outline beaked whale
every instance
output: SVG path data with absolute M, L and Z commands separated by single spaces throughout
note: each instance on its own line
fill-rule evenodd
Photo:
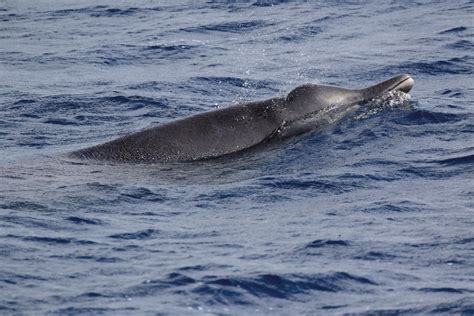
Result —
M 393 91 L 409 92 L 415 83 L 409 75 L 402 74 L 364 89 L 349 89 L 331 86 L 308 84 L 295 88 L 285 97 L 278 97 L 263 101 L 239 104 L 183 118 L 127 135 L 102 144 L 72 152 L 71 157 L 88 159 L 146 163 L 176 161 L 190 161 L 214 158 L 238 152 L 250 148 L 274 138 L 290 136 L 325 127 L 335 122 L 359 105 Z

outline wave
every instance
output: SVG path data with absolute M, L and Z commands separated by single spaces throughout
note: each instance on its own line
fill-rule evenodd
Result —
M 22 66 L 35 65 L 36 68 L 39 65 L 50 65 L 54 67 L 62 66 L 83 65 L 85 64 L 111 66 L 145 64 L 167 64 L 172 61 L 176 61 L 192 59 L 197 55 L 204 57 L 203 47 L 184 43 L 172 44 L 158 44 L 146 45 L 114 44 L 97 46 L 87 49 L 76 49 L 60 53 L 46 53 L 34 55 L 27 52 L 14 52 L 2 53 L 5 62 L 12 66 Z M 218 55 L 219 51 L 225 52 L 227 49 L 219 48 L 214 48 L 214 55 Z
M 20 14 L 13 13 L 9 13 L 7 14 L 0 14 L 0 22 L 20 21 L 23 21 L 28 19 L 28 16 Z M 7 10 L 0 10 L 0 12 L 7 12 Z
M 323 28 L 319 26 L 312 25 L 308 25 L 306 26 L 297 28 L 293 30 L 288 34 L 280 36 L 276 38 L 277 41 L 290 42 L 299 42 L 315 36 L 323 32 Z
M 110 235 L 109 237 L 114 239 L 131 240 L 143 240 L 152 239 L 161 234 L 161 231 L 153 229 L 149 229 L 145 230 L 131 233 L 123 233 Z
M 474 243 L 474 237 L 470 238 L 464 238 L 456 242 L 457 244 L 461 244 L 462 245 L 467 244 Z
M 448 165 L 452 166 L 455 165 L 474 164 L 474 154 L 469 154 L 471 155 L 467 155 L 456 157 L 438 160 L 433 162 L 436 162 L 443 165 Z
M 351 315 L 368 315 L 366 316 L 373 315 L 426 315 L 430 314 L 453 315 L 451 314 L 460 315 L 470 315 L 474 314 L 474 300 L 471 298 L 465 298 L 454 300 L 450 302 L 436 303 L 432 305 L 423 307 L 407 308 L 381 309 L 373 309 L 369 311 L 351 313 Z M 457 294 L 456 292 L 451 294 Z
M 452 89 L 444 89 L 439 91 L 440 94 L 444 96 L 448 96 L 454 98 L 460 98 L 465 96 L 465 94 L 463 90 L 454 88 Z
M 429 62 L 408 62 L 401 65 L 397 67 L 399 72 L 404 73 L 409 73 L 413 75 L 431 75 L 436 76 L 449 74 L 452 75 L 466 74 L 467 75 L 473 74 L 473 57 L 466 55 L 462 57 L 456 57 L 445 60 L 440 60 Z M 385 70 L 387 73 L 389 70 L 393 70 L 393 66 Z
M 351 243 L 349 241 L 339 240 L 323 239 L 325 240 L 315 240 L 307 244 L 303 247 L 303 249 L 322 248 L 333 247 L 346 246 L 350 246 Z
M 0 278 L 1 280 L 11 284 L 17 284 L 19 280 L 20 281 L 27 280 L 44 281 L 47 281 L 47 278 L 37 274 L 33 275 L 34 274 L 25 273 L 21 274 L 17 273 L 13 273 L 1 271 L 0 274 Z
M 370 213 L 374 212 L 379 213 L 389 213 L 396 212 L 394 213 L 421 212 L 427 205 L 407 200 L 397 202 L 392 203 L 380 202 L 375 202 L 371 203 L 371 205 L 367 207 L 362 209 L 363 212 L 370 212 Z
M 454 288 L 448 287 L 439 287 L 437 288 L 421 288 L 417 290 L 419 291 L 429 293 L 454 293 L 458 294 L 474 292 L 474 291 L 469 290 L 465 289 Z
M 141 8 L 136 7 L 122 8 L 117 8 L 111 7 L 104 5 L 98 5 L 89 7 L 72 9 L 65 9 L 46 12 L 44 13 L 51 17 L 49 19 L 63 18 L 68 17 L 82 15 L 86 15 L 90 17 L 96 18 L 103 17 L 120 17 L 136 15 L 136 14 L 149 12 L 152 11 L 159 11 L 163 10 L 159 7 Z
M 251 277 L 244 276 L 240 277 L 205 276 L 199 279 L 192 278 L 180 273 L 174 272 L 159 280 L 148 280 L 140 285 L 132 287 L 126 290 L 125 295 L 132 297 L 149 296 L 161 293 L 165 290 L 197 294 L 201 301 L 205 299 L 207 304 L 242 305 L 252 304 L 254 298 L 269 298 L 293 300 L 300 295 L 306 295 L 312 292 L 329 292 L 333 293 L 348 292 L 355 290 L 368 291 L 367 286 L 377 286 L 377 283 L 369 279 L 344 272 L 336 272 L 324 274 L 307 275 L 297 274 L 286 275 L 268 274 L 261 274 Z
M 94 125 L 100 124 L 106 121 L 114 121 L 118 122 L 122 121 L 124 116 L 142 117 L 147 116 L 162 116 L 163 111 L 169 110 L 169 104 L 165 98 L 154 98 L 136 95 L 114 95 L 108 96 L 92 95 L 60 95 L 56 96 L 39 97 L 36 99 L 22 99 L 10 104 L 4 105 L 3 110 L 8 116 L 13 118 L 19 122 L 38 121 L 45 124 L 69 126 Z M 17 120 L 20 116 L 23 120 Z
M 340 193 L 348 192 L 358 187 L 358 183 L 351 181 L 342 182 L 340 181 L 319 180 L 309 179 L 285 179 L 284 177 L 278 178 L 269 177 L 265 177 L 260 179 L 259 184 L 262 186 L 274 189 L 286 190 L 311 191 L 315 191 L 323 193 L 342 194 Z
M 461 50 L 468 50 L 472 51 L 473 48 L 474 50 L 474 44 L 472 41 L 466 40 L 461 40 L 453 43 L 447 44 L 446 47 L 447 48 Z
M 113 307 L 82 307 L 79 306 L 75 307 L 70 307 L 57 309 L 49 311 L 48 314 L 67 315 L 91 315 L 112 314 L 133 314 L 139 309 L 135 307 L 111 308 Z
M 151 45 L 142 47 L 141 49 L 146 51 L 149 50 L 161 52 L 170 52 L 171 54 L 188 53 L 189 50 L 192 50 L 196 48 L 196 47 L 197 46 L 181 44 L 183 45 Z
M 396 256 L 385 252 L 375 251 L 369 251 L 362 254 L 356 256 L 353 258 L 358 260 L 373 261 L 381 261 L 386 260 L 392 262 L 393 262 L 396 257 Z
M 38 212 L 43 212 L 48 210 L 48 208 L 45 204 L 25 201 L 12 201 L 14 202 L 5 203 L 1 203 L 0 205 L 0 209 L 9 210 L 24 211 L 29 212 L 33 211 Z
M 82 217 L 72 216 L 70 216 L 65 219 L 75 224 L 82 225 L 103 225 L 103 222 L 99 220 L 95 219 L 91 219 Z
M 275 85 L 275 82 L 268 80 L 257 80 L 245 78 L 231 77 L 218 77 L 212 76 L 206 77 L 202 77 L 194 77 L 190 80 L 199 82 L 200 84 L 211 85 L 217 85 L 220 87 L 227 85 L 236 87 L 254 89 L 268 89 L 270 86 Z
M 53 245 L 66 245 L 70 244 L 81 245 L 90 245 L 97 244 L 96 242 L 89 240 L 85 240 L 73 238 L 59 237 L 32 236 L 24 236 L 10 235 L 6 235 L 7 238 L 22 239 L 20 240 L 37 243 L 41 243 Z
M 77 125 L 77 123 L 71 120 L 63 118 L 50 118 L 45 120 L 42 122 L 46 124 L 61 125 Z
M 250 5 L 257 7 L 272 7 L 276 5 L 279 5 L 289 3 L 293 1 L 291 0 L 259 0 L 254 2 Z
M 457 33 L 463 32 L 467 30 L 467 27 L 461 26 L 460 27 L 456 27 L 452 28 L 449 29 L 438 33 L 438 34 L 442 34 Z
M 139 188 L 134 188 L 128 189 L 124 192 L 121 192 L 119 199 L 120 201 L 132 203 L 137 202 L 142 203 L 143 201 L 156 202 L 162 202 L 168 199 L 166 196 L 162 194 L 156 193 L 147 188 L 141 187 L 137 187 Z
M 272 25 L 262 20 L 253 20 L 251 21 L 242 21 L 219 23 L 203 25 L 196 27 L 190 27 L 181 29 L 180 31 L 188 32 L 193 33 L 221 32 L 226 33 L 236 33 L 247 32 L 266 27 Z
M 413 125 L 438 124 L 458 122 L 467 118 L 466 114 L 458 114 L 441 112 L 437 112 L 428 110 L 418 109 L 414 109 L 413 111 L 405 112 L 403 116 L 395 119 L 394 120 L 395 123 L 408 126 Z
M 312 291 L 334 292 L 349 291 L 352 287 L 356 287 L 360 285 L 378 285 L 369 279 L 342 272 L 336 272 L 323 275 L 288 275 L 262 274 L 251 278 L 247 277 L 224 277 L 206 277 L 200 281 L 205 284 L 199 286 L 192 291 L 201 294 L 215 294 L 218 288 L 225 288 L 229 291 L 242 295 L 243 293 L 258 297 L 270 297 L 284 299 L 290 299 L 299 294 L 306 294 Z

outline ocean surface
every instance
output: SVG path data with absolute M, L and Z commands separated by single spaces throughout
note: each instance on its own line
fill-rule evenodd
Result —
M 4 1 L 0 3 L 0 314 L 97 315 L 323 315 L 474 314 L 474 1 L 110 1 Z M 241 102 L 260 100 L 284 95 L 302 83 L 321 83 L 361 88 L 401 73 L 412 74 L 416 84 L 408 97 L 382 99 L 322 131 L 305 134 L 267 148 L 213 160 L 190 163 L 127 164 L 72 160 L 67 153 L 168 121 Z

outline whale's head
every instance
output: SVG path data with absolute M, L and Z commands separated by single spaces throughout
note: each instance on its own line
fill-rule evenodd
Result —
M 300 86 L 292 90 L 285 99 L 283 111 L 284 120 L 291 123 L 303 120 L 308 122 L 325 120 L 330 123 L 335 121 L 345 114 L 363 103 L 382 96 L 388 93 L 399 91 L 406 93 L 410 91 L 414 83 L 413 79 L 409 75 L 403 74 L 366 88 L 362 89 L 348 89 L 334 86 L 310 84 Z
M 402 74 L 394 77 L 382 82 L 366 88 L 365 89 L 357 90 L 361 93 L 364 100 L 370 100 L 381 96 L 389 92 L 394 92 L 399 91 L 407 93 L 411 90 L 414 84 L 414 81 L 410 75 L 406 74 Z

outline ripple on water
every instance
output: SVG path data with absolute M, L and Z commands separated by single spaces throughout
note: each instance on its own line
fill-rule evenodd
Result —
M 82 217 L 72 216 L 70 216 L 65 219 L 75 224 L 82 225 L 103 225 L 103 223 L 101 220 L 88 218 Z
M 332 247 L 345 246 L 350 246 L 350 242 L 349 241 L 339 240 L 323 239 L 325 240 L 315 240 L 305 245 L 303 249 L 320 248 Z
M 442 165 L 454 166 L 459 165 L 463 165 L 467 164 L 470 165 L 474 163 L 474 154 L 469 154 L 471 155 L 464 155 L 456 157 L 448 158 L 435 161 L 436 162 Z
M 411 308 L 389 309 L 374 309 L 369 312 L 365 312 L 355 313 L 355 315 L 409 315 L 428 314 L 447 314 L 466 315 L 470 315 L 474 314 L 474 300 L 471 298 L 466 298 L 464 299 L 452 299 L 447 303 L 437 303 L 430 305 L 418 308 Z
M 461 57 L 456 57 L 448 59 L 429 62 L 408 62 L 403 64 L 399 66 L 399 72 L 404 73 L 409 73 L 413 75 L 426 75 L 439 76 L 448 74 L 453 75 L 467 74 L 465 75 L 473 74 L 473 59 L 470 55 L 466 55 Z
M 203 25 L 196 27 L 191 27 L 182 29 L 181 31 L 195 33 L 220 32 L 229 33 L 233 33 L 248 32 L 257 29 L 263 28 L 272 25 L 262 20 L 253 20 L 251 21 L 245 21 L 231 22 L 219 23 Z
M 369 279 L 344 272 L 337 272 L 325 274 L 308 275 L 296 274 L 292 275 L 260 274 L 253 277 L 243 276 L 226 277 L 209 275 L 196 279 L 180 273 L 173 272 L 162 279 L 148 280 L 139 285 L 128 288 L 125 293 L 129 297 L 155 295 L 165 290 L 176 292 L 184 292 L 190 294 L 197 294 L 198 298 L 206 300 L 208 304 L 228 304 L 247 305 L 252 303 L 255 298 L 293 299 L 297 296 L 306 295 L 312 292 L 350 292 L 356 290 L 366 291 L 365 286 L 378 286 L 375 282 Z
M 158 230 L 154 229 L 148 229 L 144 230 L 130 233 L 122 233 L 110 235 L 109 237 L 114 239 L 129 240 L 142 240 L 153 239 L 160 235 L 162 233 Z
M 465 120 L 469 116 L 463 114 L 445 113 L 418 109 L 420 110 L 414 110 L 407 113 L 402 117 L 394 119 L 394 122 L 400 125 L 413 125 L 436 124 L 451 123 L 460 121 Z
M 439 34 L 443 34 L 458 33 L 463 32 L 467 30 L 467 28 L 463 26 L 459 26 L 461 27 L 457 27 L 445 30 L 439 33 Z

